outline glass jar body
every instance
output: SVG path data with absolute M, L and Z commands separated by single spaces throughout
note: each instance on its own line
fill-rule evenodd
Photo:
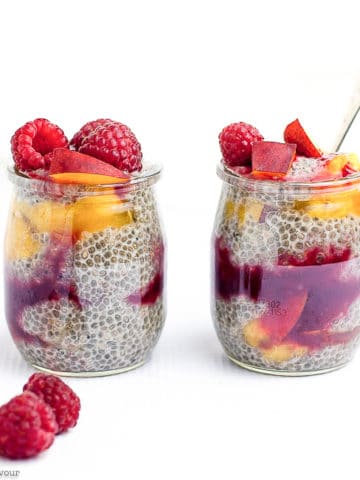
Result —
M 58 185 L 38 180 L 28 180 L 12 172 L 10 177 L 14 184 L 14 193 L 9 214 L 5 242 L 5 289 L 6 317 L 13 340 L 25 359 L 36 368 L 65 375 L 88 376 L 116 373 L 138 367 L 147 360 L 160 335 L 164 321 L 164 241 L 152 185 L 149 180 L 134 185 L 94 186 Z
M 325 372 L 344 366 L 352 357 L 358 345 L 360 334 L 360 179 L 332 184 L 306 185 L 256 181 L 238 180 L 219 169 L 224 183 L 215 223 L 212 246 L 213 251 L 212 311 L 217 334 L 228 357 L 240 366 L 257 371 L 282 375 L 305 375 Z

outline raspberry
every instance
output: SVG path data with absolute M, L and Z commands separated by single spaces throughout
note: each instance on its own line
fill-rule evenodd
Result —
M 256 128 L 251 125 L 244 122 L 237 123 L 234 123 L 227 126 L 223 129 L 219 135 L 220 148 L 223 156 L 223 161 L 227 166 L 232 167 L 237 166 L 250 165 L 251 161 L 252 146 L 254 142 L 260 141 L 264 138 Z
M 70 142 L 70 145 L 76 150 L 80 147 L 84 139 L 85 138 L 96 129 L 99 125 L 104 125 L 110 122 L 111 124 L 112 120 L 110 119 L 99 119 L 97 120 L 91 121 L 86 123 L 73 137 Z
M 68 141 L 63 132 L 57 125 L 50 123 L 47 119 L 39 118 L 25 124 L 15 132 L 11 139 L 11 148 L 16 167 L 20 170 L 25 171 L 29 171 L 44 168 L 48 168 L 48 163 L 44 156 L 56 148 L 68 146 Z
M 50 447 L 53 442 L 58 426 L 53 411 L 46 403 L 33 393 L 29 392 L 25 392 L 20 395 L 15 397 L 6 404 L 0 407 L 0 456 L 3 456 L 14 459 L 27 458 L 34 456 Z
M 119 122 L 101 120 L 102 124 L 97 124 L 99 120 L 85 125 L 74 137 L 73 141 L 78 142 L 77 138 L 81 136 L 80 132 L 88 125 L 92 123 L 98 125 L 88 135 L 82 137 L 81 145 L 77 149 L 79 152 L 93 156 L 112 165 L 121 170 L 130 172 L 142 169 L 142 154 L 140 144 L 131 130 L 125 125 Z
M 27 383 L 23 388 L 24 391 L 30 391 L 37 395 L 51 407 L 54 413 L 58 425 L 58 429 L 56 433 L 61 433 L 76 425 L 79 416 L 80 406 L 80 401 L 78 397 L 71 388 L 67 385 L 58 377 L 41 373 L 34 373 L 29 379 Z

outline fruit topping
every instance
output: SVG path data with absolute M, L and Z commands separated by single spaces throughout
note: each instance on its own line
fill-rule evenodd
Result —
M 24 391 L 31 391 L 44 401 L 44 402 L 50 406 L 54 413 L 58 427 L 56 434 L 57 433 L 61 433 L 75 426 L 79 417 L 80 407 L 80 402 L 79 398 L 71 388 L 67 385 L 58 377 L 52 375 L 40 373 L 34 373 L 23 388 Z
M 57 125 L 50 123 L 47 119 L 39 118 L 32 121 L 28 122 L 17 130 L 11 138 L 11 146 L 13 158 L 17 169 L 23 171 L 29 171 L 49 167 L 46 155 L 51 152 L 56 148 L 68 146 L 68 141 L 63 132 Z
M 51 160 L 49 173 L 52 180 L 58 183 L 89 184 L 124 183 L 129 181 L 129 175 L 109 164 L 94 157 L 66 149 L 56 149 L 50 154 Z
M 252 151 L 252 175 L 257 177 L 272 178 L 280 178 L 285 176 L 289 170 L 296 155 L 296 144 L 262 141 L 259 142 L 254 143 Z
M 286 126 L 284 133 L 284 138 L 285 142 L 290 143 L 296 144 L 297 148 L 297 154 L 302 155 L 308 157 L 318 158 L 322 156 L 322 152 L 316 147 L 307 134 L 300 123 L 298 119 L 297 119 L 292 122 Z
M 91 133 L 99 126 L 104 125 L 108 123 L 111 123 L 113 121 L 110 119 L 96 119 L 98 120 L 91 121 L 86 123 L 73 137 L 70 142 L 70 146 L 74 148 L 76 150 L 79 148 L 83 141 L 85 137 L 86 137 Z
M 58 429 L 56 419 L 52 409 L 40 398 L 32 392 L 24 392 L 11 400 L 0 408 L 0 456 L 7 457 L 13 459 L 21 459 L 33 457 L 50 447 L 54 440 L 54 436 Z
M 119 169 L 128 172 L 139 171 L 142 167 L 142 154 L 140 144 L 134 134 L 129 127 L 119 122 L 113 121 L 97 120 L 99 121 L 90 122 L 84 125 L 80 131 L 73 137 L 72 143 L 79 152 L 90 155 L 110 164 Z
M 338 154 L 331 157 L 326 164 L 326 170 L 330 173 L 336 178 L 343 177 L 356 172 L 360 170 L 360 161 L 358 156 L 354 153 L 350 153 L 348 154 Z
M 219 135 L 220 148 L 223 156 L 223 161 L 226 166 L 231 167 L 243 166 L 250 165 L 251 161 L 252 146 L 256 142 L 263 140 L 263 137 L 257 129 L 251 125 L 244 122 L 239 122 L 237 123 L 232 123 L 224 128 Z

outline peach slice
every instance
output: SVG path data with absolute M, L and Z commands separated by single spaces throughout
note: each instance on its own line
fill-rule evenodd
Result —
M 120 228 L 134 221 L 132 213 L 129 209 L 127 204 L 120 199 L 116 194 L 107 194 L 103 195 L 87 196 L 79 199 L 74 203 L 73 232 L 75 239 L 79 238 L 83 232 L 95 232 L 103 230 L 110 227 L 115 228 Z
M 300 317 L 306 303 L 308 294 L 304 290 L 291 295 L 286 302 L 274 302 L 280 304 L 279 308 L 275 307 L 271 307 L 271 302 L 264 314 L 259 318 L 253 320 L 246 324 L 243 330 L 245 341 L 251 346 L 256 347 L 269 348 L 280 343 L 288 334 L 295 325 Z
M 300 357 L 308 352 L 308 348 L 304 346 L 299 346 L 295 344 L 286 343 L 274 346 L 268 349 L 261 349 L 263 355 L 266 360 L 276 362 L 274 363 L 279 363 L 290 360 L 295 357 Z
M 66 184 L 72 184 L 95 185 L 102 185 L 124 183 L 128 182 L 130 178 L 118 177 L 110 176 L 92 173 L 70 172 L 63 172 L 65 173 L 50 174 L 49 176 L 55 183 Z
M 51 175 L 56 174 L 70 173 L 95 174 L 110 177 L 115 177 L 120 179 L 124 182 L 129 180 L 129 175 L 110 164 L 89 155 L 86 155 L 78 152 L 63 148 L 59 148 L 54 150 L 51 154 L 49 174 Z
M 41 245 L 39 241 L 34 237 L 29 224 L 25 220 L 16 210 L 12 210 L 12 217 L 8 227 L 5 242 L 5 256 L 8 261 L 23 260 L 31 257 L 40 251 Z
M 360 161 L 358 156 L 354 153 L 349 153 L 347 154 L 338 154 L 334 156 L 327 162 L 326 166 L 326 170 L 332 174 L 337 178 L 341 178 L 344 174 L 344 168 L 350 169 L 354 172 L 360 171 Z
M 312 217 L 323 219 L 342 218 L 349 215 L 360 216 L 360 192 L 356 190 L 347 191 L 331 194 L 314 195 L 311 199 L 301 201 L 299 200 L 295 202 L 295 208 L 298 210 L 302 210 Z
M 16 208 L 28 223 L 31 229 L 39 233 L 57 233 L 70 235 L 71 233 L 73 217 L 72 206 L 71 204 L 62 204 L 62 203 L 49 200 L 46 200 L 42 202 L 33 204 L 33 205 L 26 202 L 16 202 Z
M 307 157 L 318 158 L 322 156 L 321 150 L 317 148 L 306 133 L 298 119 L 296 119 L 286 126 L 284 133 L 284 138 L 285 142 L 290 143 L 296 144 L 297 148 L 297 154 Z
M 280 178 L 285 176 L 289 170 L 296 154 L 296 144 L 264 141 L 254 143 L 252 151 L 252 175 L 257 177 L 272 178 Z

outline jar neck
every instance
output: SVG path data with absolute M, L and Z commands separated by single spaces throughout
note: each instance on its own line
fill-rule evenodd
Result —
M 249 192 L 269 194 L 280 196 L 287 196 L 296 198 L 297 196 L 301 197 L 305 195 L 330 194 L 338 193 L 354 189 L 360 189 L 360 173 L 359 173 L 335 180 L 331 180 L 319 182 L 287 182 L 283 181 L 255 179 L 245 176 L 238 175 L 227 169 L 224 165 L 220 164 L 217 168 L 217 175 L 227 184 Z

